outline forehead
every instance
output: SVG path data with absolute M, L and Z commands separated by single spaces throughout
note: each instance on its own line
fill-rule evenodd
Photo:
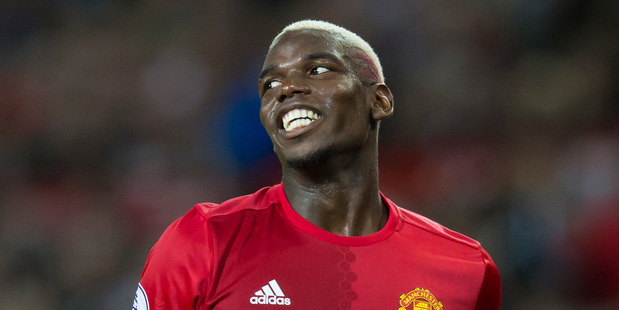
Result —
M 263 69 L 273 65 L 280 65 L 300 59 L 308 55 L 326 53 L 334 56 L 344 63 L 345 61 L 345 52 L 334 36 L 328 32 L 317 30 L 305 30 L 301 31 L 294 31 L 286 33 L 280 37 L 273 47 L 268 51 L 263 68 Z

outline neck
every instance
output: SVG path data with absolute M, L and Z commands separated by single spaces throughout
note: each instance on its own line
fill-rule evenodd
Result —
M 310 167 L 292 168 L 286 165 L 283 166 L 283 186 L 292 208 L 300 215 L 318 227 L 335 234 L 345 236 L 359 236 L 368 235 L 376 232 L 384 226 L 388 217 L 388 209 L 380 197 L 378 183 L 378 174 L 377 153 L 375 149 L 369 156 L 345 155 L 335 156 L 323 163 Z

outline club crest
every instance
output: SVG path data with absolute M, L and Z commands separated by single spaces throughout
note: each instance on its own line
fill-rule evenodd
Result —
M 415 288 L 415 289 L 407 293 L 400 296 L 400 303 L 401 307 L 397 310 L 405 310 L 412 305 L 413 307 L 409 310 L 443 310 L 443 306 L 428 290 L 420 288 Z

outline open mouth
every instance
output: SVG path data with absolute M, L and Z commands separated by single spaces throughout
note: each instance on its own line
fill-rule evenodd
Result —
M 283 127 L 285 131 L 289 131 L 295 129 L 304 127 L 308 125 L 314 121 L 320 119 L 321 115 L 317 113 L 310 110 L 304 109 L 294 109 L 285 114 L 282 119 Z

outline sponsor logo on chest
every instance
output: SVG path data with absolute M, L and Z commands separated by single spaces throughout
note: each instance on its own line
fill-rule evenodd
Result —
M 283 292 L 274 278 L 273 280 L 269 281 L 267 285 L 263 286 L 260 290 L 256 291 L 253 297 L 250 298 L 250 304 L 273 305 L 290 305 L 291 303 L 290 298 L 285 297 Z

